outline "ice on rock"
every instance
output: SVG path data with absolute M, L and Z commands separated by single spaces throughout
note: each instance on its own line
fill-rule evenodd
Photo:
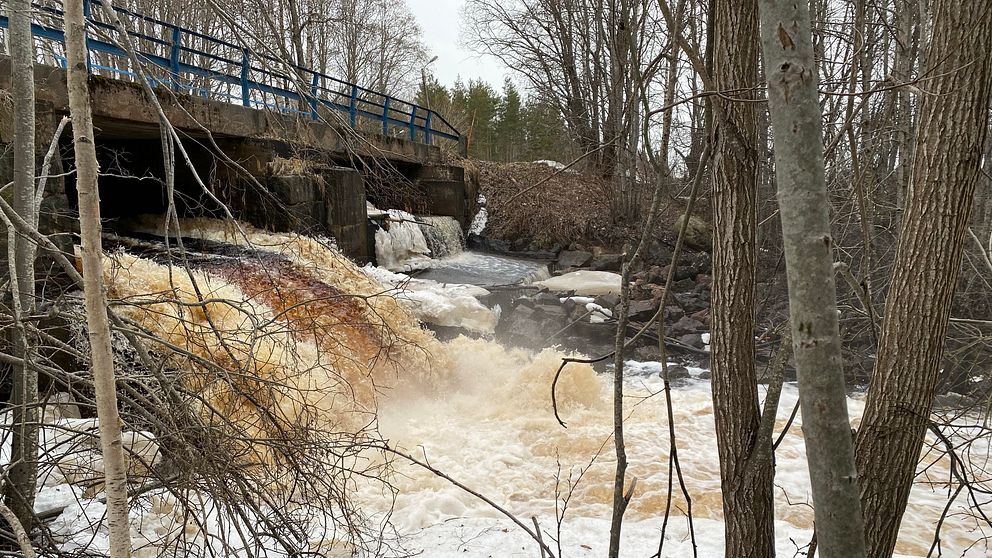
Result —
M 594 303 L 588 303 L 585 307 L 587 312 L 590 314 L 589 319 L 591 323 L 596 324 L 604 323 L 613 317 L 612 311 Z
M 82 496 L 83 490 L 79 485 L 60 484 L 53 486 L 45 486 L 40 489 L 36 495 L 33 508 L 35 513 L 41 515 L 54 511 L 64 509 L 77 501 Z
M 385 225 L 389 229 L 381 228 L 375 233 L 377 263 L 383 267 L 392 271 L 406 271 L 425 268 L 431 265 L 430 251 L 420 226 L 412 214 L 400 210 L 390 209 Z
M 479 211 L 475 215 L 469 229 L 469 233 L 472 234 L 481 235 L 485 229 L 488 223 L 488 211 L 486 207 L 480 207 Z
M 621 276 L 615 273 L 600 271 L 579 270 L 534 283 L 535 285 L 546 288 L 551 291 L 563 293 L 572 292 L 576 295 L 583 296 L 595 296 L 609 294 L 619 294 L 621 289 Z
M 477 297 L 487 296 L 489 291 L 481 287 L 463 284 L 444 284 L 433 281 L 413 278 L 378 267 L 367 265 L 363 269 L 367 275 L 386 286 L 396 290 L 395 296 L 400 303 L 411 310 L 417 318 L 424 322 L 441 326 L 463 328 L 481 333 L 493 333 L 499 317 L 500 306 L 490 309 L 480 302 Z

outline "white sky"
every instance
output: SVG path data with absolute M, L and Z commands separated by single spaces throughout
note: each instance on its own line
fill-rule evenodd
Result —
M 461 24 L 461 14 L 465 0 L 407 0 L 407 4 L 416 17 L 424 33 L 424 39 L 432 54 L 439 57 L 428 69 L 443 85 L 452 86 L 459 74 L 464 82 L 468 82 L 470 78 L 480 78 L 490 83 L 497 91 L 501 89 L 504 77 L 508 74 L 505 67 L 493 57 L 478 55 L 460 46 L 459 35 Z

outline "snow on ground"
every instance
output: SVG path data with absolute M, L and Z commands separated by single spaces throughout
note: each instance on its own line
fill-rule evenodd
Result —
M 619 294 L 621 287 L 621 276 L 615 273 L 602 271 L 579 270 L 536 282 L 534 284 L 548 289 L 555 292 L 564 293 L 572 292 L 576 295 L 585 296 L 594 296 L 608 294 Z
M 489 291 L 481 287 L 464 284 L 444 284 L 433 281 L 415 278 L 367 264 L 362 270 L 369 276 L 391 289 L 390 293 L 402 304 L 411 310 L 420 321 L 440 326 L 459 327 L 482 333 L 493 333 L 500 314 L 500 306 L 490 309 L 477 299 L 489 295 Z

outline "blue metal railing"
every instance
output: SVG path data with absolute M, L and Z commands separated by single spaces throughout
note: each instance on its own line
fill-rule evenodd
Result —
M 162 85 L 177 91 L 251 107 L 306 115 L 315 121 L 331 111 L 346 113 L 350 127 L 358 128 L 360 119 L 379 123 L 373 127 L 384 135 L 401 132 L 411 140 L 430 144 L 436 138 L 454 141 L 461 141 L 460 132 L 439 114 L 410 102 L 397 98 L 305 68 L 286 63 L 278 58 L 249 50 L 233 43 L 118 7 L 113 8 L 128 28 L 127 32 L 142 63 L 165 70 L 167 75 L 157 77 L 131 67 L 126 51 L 111 39 L 117 32 L 114 26 L 97 18 L 98 10 L 92 10 L 90 4 L 101 5 L 100 0 L 84 0 L 84 10 L 88 23 L 87 35 L 88 63 L 91 72 L 106 72 L 118 79 L 148 79 L 153 86 Z M 43 49 L 59 65 L 65 67 L 63 11 L 57 8 L 34 3 L 36 22 L 32 22 L 32 34 L 41 40 Z M 110 60 L 102 64 L 92 60 L 92 54 L 101 54 Z M 151 29 L 157 33 L 135 31 L 129 23 Z M 8 17 L 0 15 L 0 28 L 9 28 Z M 279 72 L 270 68 L 286 68 Z M 302 95 L 299 89 L 309 89 Z

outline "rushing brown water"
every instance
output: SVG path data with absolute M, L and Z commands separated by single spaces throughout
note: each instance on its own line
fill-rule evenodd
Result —
M 208 221 L 184 223 L 184 235 L 259 249 L 247 257 L 204 259 L 189 272 L 121 251 L 106 260 L 106 277 L 112 297 L 134 303 L 122 311 L 172 345 L 236 371 L 244 384 L 277 382 L 281 389 L 257 389 L 255 401 L 244 399 L 206 369 L 195 372 L 197 386 L 234 420 L 244 421 L 264 436 L 266 425 L 257 419 L 256 401 L 265 401 L 290 421 L 317 410 L 328 429 L 360 426 L 376 415 L 381 435 L 397 447 L 428 459 L 430 463 L 523 517 L 540 516 L 544 525 L 554 524 L 557 503 L 571 490 L 566 521 L 602 521 L 609 516 L 614 465 L 609 380 L 583 364 L 568 367 L 559 386 L 559 406 L 568 429 L 560 427 L 552 414 L 549 386 L 564 354 L 550 348 L 536 355 L 481 339 L 460 338 L 440 343 L 373 281 L 333 249 L 313 239 L 248 230 L 246 238 L 226 225 Z M 719 555 L 722 509 L 709 384 L 695 379 L 671 392 L 681 460 L 692 502 L 704 556 Z M 627 437 L 630 476 L 639 479 L 628 515 L 631 524 L 658 525 L 669 495 L 667 417 L 658 377 L 647 373 L 629 378 Z M 497 516 L 488 506 L 425 470 L 399 466 L 393 484 L 399 489 L 393 519 L 403 533 L 435 529 L 452 517 L 487 519 Z M 812 511 L 800 420 L 792 426 L 776 452 L 776 515 L 780 554 L 805 544 L 812 532 Z M 927 469 L 914 488 L 897 549 L 904 556 L 927 556 L 935 526 L 947 501 L 950 463 L 946 457 L 925 458 Z M 987 549 L 968 502 L 963 498 L 953 505 L 942 531 L 941 548 L 945 556 L 987 556 Z M 778 414 L 777 432 L 784 428 L 798 394 L 787 385 Z M 650 555 L 656 539 L 630 545 L 631 556 Z M 382 506 L 381 495 L 371 489 L 360 498 L 372 511 Z M 688 507 L 676 488 L 672 508 L 674 516 L 683 515 Z M 972 460 L 989 460 L 988 444 L 973 447 Z M 688 551 L 687 541 L 675 540 L 670 548 L 674 556 Z M 849 401 L 852 416 L 860 416 L 864 404 L 857 397 Z M 684 520 L 673 521 L 672 531 L 685 534 Z

